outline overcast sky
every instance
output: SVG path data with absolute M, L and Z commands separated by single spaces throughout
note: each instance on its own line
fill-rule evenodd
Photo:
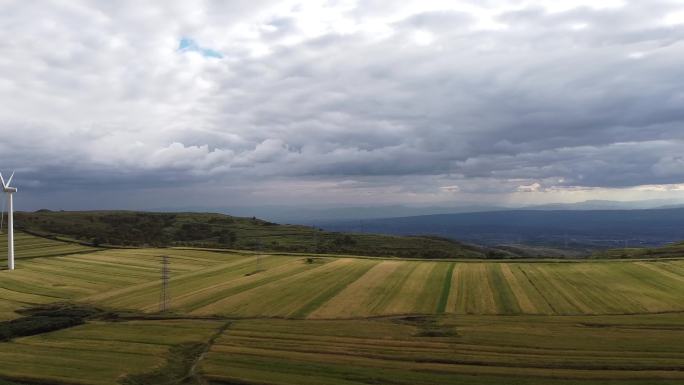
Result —
M 21 208 L 148 208 L 182 206 L 286 205 L 447 204 L 469 202 L 519 204 L 596 199 L 684 199 L 684 1 L 635 0 L 521 1 L 475 0 L 331 1 L 48 1 L 0 0 L 0 170 L 16 169 L 17 205 Z

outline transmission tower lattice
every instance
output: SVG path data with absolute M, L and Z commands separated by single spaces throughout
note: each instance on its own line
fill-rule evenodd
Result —
M 169 308 L 170 299 L 169 297 L 168 290 L 169 276 L 170 272 L 169 267 L 169 259 L 166 255 L 162 257 L 161 282 L 161 288 L 159 304 L 159 312 L 166 312 Z

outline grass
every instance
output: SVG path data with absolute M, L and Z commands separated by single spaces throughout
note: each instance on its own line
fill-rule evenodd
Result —
M 314 311 L 333 298 L 350 284 L 366 273 L 375 264 L 371 263 L 364 263 L 360 264 L 356 263 L 346 269 L 335 279 L 329 280 L 329 284 L 325 287 L 320 287 L 315 297 L 311 299 L 303 306 L 290 315 L 296 318 L 306 318 Z
M 676 384 L 684 381 L 684 348 L 679 342 L 684 335 L 684 318 L 680 315 L 650 315 L 646 316 L 563 317 L 540 317 L 470 316 L 437 318 L 434 322 L 440 326 L 455 331 L 436 337 L 424 336 L 435 334 L 421 333 L 422 326 L 396 319 L 341 321 L 246 320 L 237 322 L 217 340 L 200 367 L 206 378 L 215 383 L 292 384 L 474 384 L 631 384 Z
M 353 317 L 359 314 L 370 315 L 387 296 L 393 294 L 384 283 L 390 281 L 390 277 L 394 280 L 393 285 L 401 281 L 401 277 L 397 277 L 395 273 L 403 263 L 396 261 L 383 261 L 376 264 L 365 274 L 357 280 L 348 286 L 340 293 L 311 314 L 312 318 L 333 318 L 337 316 L 346 317 Z M 400 270 L 400 272 L 405 273 L 406 269 Z
M 684 316 L 680 314 L 629 316 L 459 316 L 403 317 L 356 320 L 304 320 L 248 319 L 232 321 L 227 329 L 225 321 L 181 319 L 171 320 L 94 321 L 72 328 L 0 343 L 0 383 L 101 384 L 189 384 L 193 383 L 275 385 L 318 384 L 436 384 L 605 385 L 674 385 L 684 382 Z
M 169 351 L 166 364 L 148 373 L 136 374 L 129 374 L 120 381 L 123 385 L 174 384 L 187 383 L 194 384 L 198 383 L 189 374 L 195 362 L 204 352 L 207 348 L 207 344 L 199 342 L 188 343 L 172 346 Z
M 16 272 L 0 271 L 0 320 L 16 318 L 15 310 L 22 307 L 61 301 L 77 301 L 108 308 L 148 312 L 157 311 L 160 285 L 160 256 L 167 255 L 171 262 L 170 292 L 173 312 L 182 314 L 227 316 L 231 317 L 348 318 L 409 314 L 511 314 L 572 315 L 631 314 L 684 311 L 684 260 L 630 261 L 592 261 L 573 263 L 536 262 L 463 262 L 394 260 L 318 257 L 309 263 L 306 256 L 258 254 L 233 251 L 215 251 L 188 249 L 121 249 L 88 251 L 84 249 L 72 254 L 20 260 Z M 23 234 L 16 244 L 18 250 L 44 240 Z
M 391 291 L 382 302 L 385 306 L 379 307 L 380 311 L 400 314 L 414 312 L 429 312 L 432 307 L 432 301 L 435 297 L 429 293 L 439 281 L 433 280 L 434 271 L 444 264 L 433 263 L 407 264 L 407 274 L 402 274 L 396 282 L 396 285 L 401 285 L 396 289 Z M 419 299 L 419 301 L 411 301 L 412 298 Z
M 445 275 L 442 280 L 442 289 L 438 303 L 437 312 L 438 314 L 445 313 L 451 291 L 453 272 L 456 264 L 451 263 L 445 273 Z
M 229 322 L 221 325 L 209 338 L 206 342 L 185 342 L 171 346 L 166 356 L 166 363 L 149 372 L 140 374 L 129 374 L 119 380 L 120 383 L 124 385 L 178 384 L 191 385 L 202 385 L 206 383 L 200 373 L 198 372 L 197 367 L 217 338 L 221 336 L 226 329 L 230 326 Z
M 436 384 L 665 385 L 684 383 L 684 260 L 593 261 L 570 263 L 427 261 L 358 258 L 259 254 L 247 252 L 165 248 L 119 249 L 79 249 L 70 254 L 52 253 L 48 244 L 45 254 L 21 259 L 16 271 L 0 270 L 0 322 L 18 318 L 22 309 L 59 302 L 93 305 L 122 317 L 114 321 L 88 319 L 86 324 L 49 332 L 39 322 L 31 327 L 41 333 L 0 343 L 0 383 L 87 384 L 146 383 L 287 384 Z M 171 260 L 171 313 L 157 314 L 161 255 Z M 24 234 L 17 241 L 18 250 L 44 241 Z M 230 329 L 222 330 L 228 319 L 233 319 Z
M 167 353 L 174 345 L 205 342 L 221 324 L 213 321 L 196 321 L 139 321 L 108 323 L 104 322 L 95 322 L 51 333 L 16 339 L 11 342 L 0 343 L 0 360 L 4 363 L 0 367 L 0 376 L 9 380 L 41 383 L 98 384 L 117 384 L 119 379 L 126 375 L 145 373 L 164 364 Z
M 502 267 L 509 267 L 506 265 L 496 264 L 488 265 L 488 273 L 489 285 L 493 288 L 493 292 L 495 297 L 495 301 L 497 305 L 497 313 L 502 314 L 520 314 L 521 312 L 520 306 L 517 298 L 507 278 L 502 271 Z
M 15 259 L 17 264 L 21 264 L 22 260 L 39 257 L 52 257 L 96 251 L 98 249 L 74 243 L 70 243 L 34 236 L 21 232 L 15 232 Z M 6 251 L 7 249 L 7 234 L 4 232 L 0 234 L 0 250 L 2 253 L 0 256 L 0 270 L 7 267 Z

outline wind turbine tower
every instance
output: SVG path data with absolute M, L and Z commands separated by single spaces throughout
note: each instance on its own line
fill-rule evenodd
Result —
M 6 183 L 0 172 L 0 179 L 4 193 L 6 193 L 8 197 L 8 270 L 15 270 L 14 255 L 14 240 L 13 217 L 13 194 L 19 191 L 15 188 L 10 186 L 12 180 L 14 175 L 14 171 Z

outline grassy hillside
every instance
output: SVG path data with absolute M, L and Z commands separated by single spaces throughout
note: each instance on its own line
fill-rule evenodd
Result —
M 684 382 L 684 264 L 683 260 L 548 262 L 474 261 L 421 261 L 275 254 L 228 250 L 218 251 L 184 248 L 75 249 L 73 253 L 50 252 L 64 243 L 54 241 L 43 256 L 19 259 L 15 271 L 0 270 L 0 325 L 35 313 L 19 310 L 43 304 L 66 303 L 93 305 L 105 312 L 81 325 L 0 341 L 0 384 L 53 384 L 152 385 L 156 384 L 333 385 L 393 384 L 398 385 L 501 385 L 672 385 Z M 161 255 L 170 257 L 170 313 L 158 313 Z M 17 240 L 17 250 L 30 250 L 43 239 L 24 234 Z
M 322 231 L 311 227 L 292 225 L 281 225 L 253 218 L 242 218 L 219 214 L 199 213 L 158 213 L 115 211 L 87 212 L 55 212 L 43 210 L 33 213 L 16 213 L 16 227 L 36 234 L 66 237 L 90 243 L 94 246 L 103 245 L 138 246 L 184 246 L 272 251 L 343 254 L 377 256 L 391 256 L 411 258 L 480 258 L 510 256 L 513 255 L 502 251 L 485 249 L 438 237 L 416 237 L 361 234 L 348 234 Z

